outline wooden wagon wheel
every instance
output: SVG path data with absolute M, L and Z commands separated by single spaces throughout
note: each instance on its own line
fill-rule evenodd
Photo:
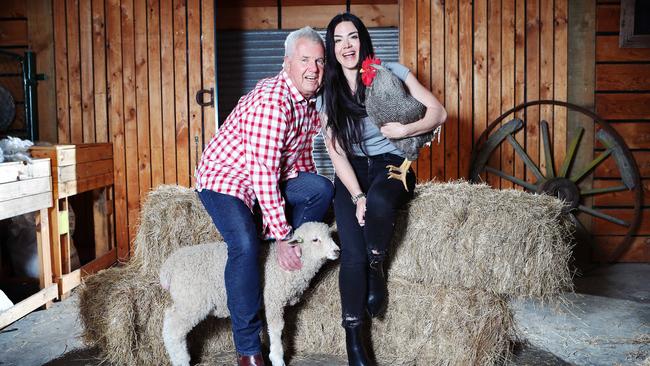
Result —
M 538 100 L 519 105 L 504 113 L 489 125 L 479 138 L 473 153 L 469 176 L 471 181 L 481 181 L 480 174 L 486 172 L 500 177 L 530 192 L 549 194 L 558 197 L 566 202 L 569 215 L 578 229 L 588 232 L 576 217 L 579 211 L 621 226 L 627 230 L 625 236 L 608 259 L 611 262 L 619 258 L 629 247 L 640 224 L 643 198 L 643 190 L 637 165 L 627 146 L 619 134 L 604 120 L 593 112 L 579 106 L 565 102 L 549 100 Z M 600 127 L 596 137 L 606 149 L 585 166 L 581 167 L 573 166 L 574 161 L 584 129 L 580 128 L 571 142 L 566 155 L 558 172 L 554 172 L 553 155 L 550 141 L 548 124 L 545 120 L 539 123 L 545 158 L 547 162 L 545 175 L 531 159 L 514 137 L 517 132 L 526 126 L 526 122 L 519 119 L 514 119 L 504 124 L 497 130 L 492 132 L 505 118 L 528 107 L 539 105 L 560 106 L 587 116 Z M 587 197 L 622 191 L 631 191 L 634 198 L 633 217 L 629 220 L 624 220 L 605 213 L 598 209 L 586 206 L 583 201 Z M 533 183 L 527 182 L 504 172 L 498 167 L 489 166 L 489 159 L 493 152 L 506 142 L 511 145 L 517 155 L 537 180 Z M 591 189 L 581 189 L 578 183 L 592 174 L 594 169 L 611 155 L 621 176 L 621 184 L 612 187 Z

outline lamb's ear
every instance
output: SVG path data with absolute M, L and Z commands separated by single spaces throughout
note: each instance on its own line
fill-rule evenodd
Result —
M 292 247 L 303 243 L 303 239 L 299 237 L 294 237 L 287 243 Z

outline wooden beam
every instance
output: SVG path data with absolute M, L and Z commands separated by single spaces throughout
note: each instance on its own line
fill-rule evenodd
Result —
M 28 35 L 28 41 L 29 47 L 36 53 L 36 72 L 45 76 L 45 80 L 39 80 L 37 89 L 38 105 L 39 140 L 53 143 L 57 143 L 56 104 L 55 73 L 53 17 L 52 1 L 30 0 L 25 1 L 16 1 L 26 8 L 27 13 Z
M 579 105 L 590 110 L 594 110 L 595 60 L 595 24 L 596 6 L 594 2 L 589 0 L 578 0 L 568 2 L 568 53 L 572 57 L 567 66 L 568 83 L 567 88 L 567 102 Z M 568 111 L 567 116 L 567 141 L 573 140 L 577 132 L 582 128 L 584 132 L 581 144 L 575 159 L 574 166 L 583 166 L 593 159 L 594 124 L 591 119 L 579 113 Z M 591 261 L 591 248 L 583 243 L 578 243 L 574 250 L 574 256 L 580 261 Z M 591 216 L 580 215 L 579 218 L 584 227 L 590 232 L 592 225 Z M 582 189 L 589 189 L 592 185 L 592 177 L 588 177 L 579 184 Z M 587 206 L 591 206 L 592 198 L 588 198 L 582 203 Z
M 58 298 L 57 286 L 54 284 L 45 288 L 16 304 L 12 307 L 0 314 L 0 329 L 1 329 L 21 318 L 34 310 L 50 301 Z
M 149 127 L 151 163 L 151 180 L 152 188 L 164 183 L 163 138 L 162 97 L 161 74 L 160 12 L 160 5 L 159 0 L 148 0 L 147 39 L 148 37 L 148 53 L 149 111 Z M 210 0 L 211 4 L 215 1 Z

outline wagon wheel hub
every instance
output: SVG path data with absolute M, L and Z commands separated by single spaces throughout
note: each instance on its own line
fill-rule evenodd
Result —
M 576 185 L 569 179 L 559 177 L 561 178 L 552 178 L 538 185 L 537 192 L 553 196 L 565 201 L 568 207 L 569 211 L 577 209 L 580 204 L 580 191 Z

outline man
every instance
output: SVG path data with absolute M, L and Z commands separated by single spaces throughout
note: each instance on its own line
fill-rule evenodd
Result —
M 258 261 L 260 244 L 255 222 L 255 202 L 260 206 L 264 237 L 278 239 L 277 259 L 281 268 L 289 271 L 301 269 L 300 248 L 287 245 L 293 229 L 306 221 L 321 221 L 331 202 L 334 187 L 328 179 L 316 174 L 312 158 L 312 140 L 320 127 L 313 99 L 321 84 L 324 64 L 324 45 L 321 37 L 309 26 L 288 34 L 286 41 L 283 69 L 277 76 L 259 81 L 255 88 L 241 99 L 204 151 L 196 173 L 199 197 L 228 246 L 228 258 L 225 271 L 225 282 L 234 339 L 239 365 L 263 365 L 259 334 L 262 325 L 257 313 L 261 307 L 261 281 Z

